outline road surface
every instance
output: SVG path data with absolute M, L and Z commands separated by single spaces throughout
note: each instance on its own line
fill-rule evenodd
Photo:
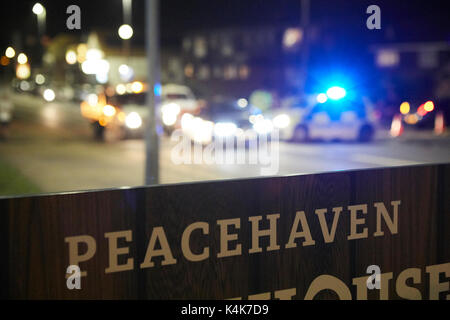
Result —
M 15 95 L 13 99 L 15 106 L 15 120 L 10 129 L 10 136 L 6 141 L 0 142 L 0 157 L 15 166 L 44 192 L 56 192 L 144 185 L 145 143 L 141 140 L 126 140 L 103 143 L 94 141 L 88 124 L 80 115 L 77 104 L 60 102 L 46 103 L 38 98 L 26 95 Z M 448 135 L 436 137 L 430 132 L 406 132 L 404 136 L 393 140 L 383 133 L 373 142 L 368 144 L 352 143 L 309 143 L 303 144 L 279 143 L 279 163 L 276 175 L 286 175 L 366 168 L 449 162 L 450 158 L 450 139 Z M 171 156 L 176 143 L 164 136 L 161 140 L 160 161 L 160 183 L 168 183 L 239 178 L 260 176 L 262 168 L 268 165 L 244 164 L 175 164 Z

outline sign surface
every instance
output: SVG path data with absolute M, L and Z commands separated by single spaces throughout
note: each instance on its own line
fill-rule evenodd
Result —
M 294 299 L 450 299 L 450 164 L 444 164 L 341 172 L 282 177 L 196 183 L 0 199 L 1 296 L 5 298 L 40 299 Z M 81 271 L 80 289 L 67 287 L 75 274 L 66 274 L 69 265 L 78 265 Z M 377 266 L 381 272 L 379 289 L 368 286 L 367 279 L 373 274 L 367 273 L 368 266 Z

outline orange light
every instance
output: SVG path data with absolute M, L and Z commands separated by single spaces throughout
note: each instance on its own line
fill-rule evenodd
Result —
M 5 56 L 2 56 L 0 60 L 1 65 L 3 66 L 7 66 L 9 63 L 9 58 Z
M 431 101 L 427 101 L 426 103 L 425 101 L 424 107 L 425 111 L 430 112 L 434 110 L 434 103 Z
M 30 66 L 27 64 L 19 64 L 16 68 L 16 74 L 17 78 L 22 79 L 26 79 L 30 77 Z
M 411 125 L 413 125 L 417 123 L 419 119 L 418 118 L 417 114 L 410 114 L 406 116 L 405 117 L 405 122 Z
M 125 114 L 124 112 L 120 112 L 118 115 L 118 117 L 119 121 L 124 122 L 126 117 L 125 118 Z

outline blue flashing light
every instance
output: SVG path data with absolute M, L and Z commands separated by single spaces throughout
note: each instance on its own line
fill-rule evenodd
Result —
M 156 83 L 154 86 L 154 92 L 155 96 L 161 96 L 162 90 L 161 84 L 160 83 Z
M 346 90 L 343 88 L 338 86 L 334 86 L 330 88 L 329 88 L 326 93 L 328 97 L 329 98 L 333 100 L 338 100 L 344 98 L 346 95 Z

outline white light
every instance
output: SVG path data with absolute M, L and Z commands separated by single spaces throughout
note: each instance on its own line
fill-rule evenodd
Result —
M 131 93 L 133 92 L 133 88 L 131 87 L 133 87 L 131 83 L 127 83 L 125 87 L 126 87 L 126 91 L 127 93 Z
M 124 84 L 119 84 L 116 86 L 116 90 L 117 94 L 122 95 L 126 93 L 126 88 Z
M 118 30 L 119 37 L 122 39 L 126 40 L 131 38 L 133 34 L 133 30 L 131 26 L 127 24 L 123 24 L 125 25 L 120 26 Z
M 8 47 L 5 52 L 5 55 L 6 57 L 11 59 L 12 58 L 15 56 L 15 51 L 12 47 Z
M 214 125 L 214 133 L 216 136 L 225 137 L 231 136 L 235 134 L 237 129 L 237 128 L 236 124 L 229 122 L 220 122 Z
M 394 66 L 399 64 L 400 57 L 398 52 L 391 50 L 379 50 L 381 51 L 377 52 L 376 61 L 377 65 L 383 67 L 389 67 Z
M 176 123 L 178 114 L 180 113 L 181 109 L 179 105 L 175 103 L 170 103 L 163 105 L 161 108 L 162 116 L 162 120 L 165 125 L 170 126 L 174 125 Z
M 87 98 L 87 101 L 90 106 L 96 106 L 98 103 L 98 96 L 95 94 L 89 94 Z
M 20 53 L 17 58 L 17 60 L 19 64 L 23 64 L 27 63 L 28 59 L 26 55 L 24 53 Z
M 126 75 L 129 71 L 129 67 L 127 65 L 123 64 L 119 66 L 118 70 L 121 76 L 122 75 Z
M 108 74 L 106 73 L 98 73 L 97 72 L 96 77 L 97 82 L 104 84 L 108 82 Z
M 41 74 L 37 74 L 35 78 L 35 80 L 36 84 L 40 85 L 44 84 L 45 80 L 45 77 Z
M 281 115 L 277 115 L 273 120 L 273 123 L 275 127 L 280 128 L 280 129 L 288 127 L 290 123 L 290 117 L 286 114 L 279 114 Z
M 76 51 L 70 50 L 66 52 L 65 59 L 68 64 L 75 64 L 77 61 L 77 56 L 75 52 Z
M 136 129 L 142 126 L 142 120 L 138 113 L 134 112 L 132 112 L 126 116 L 125 123 L 128 128 L 132 129 Z
M 283 44 L 285 48 L 290 48 L 301 42 L 303 37 L 303 32 L 301 29 L 297 28 L 288 28 L 284 33 L 283 40 Z
M 43 92 L 43 96 L 46 101 L 50 102 L 54 100 L 55 98 L 55 94 L 53 90 L 51 89 L 47 89 Z
M 327 90 L 327 95 L 330 99 L 337 100 L 341 99 L 341 98 L 345 97 L 346 93 L 346 91 L 344 88 L 336 86 L 332 87 Z
M 139 81 L 136 81 L 131 84 L 132 91 L 135 93 L 139 93 L 143 91 L 142 90 L 144 89 L 143 83 Z
M 208 143 L 212 141 L 212 136 L 214 125 L 211 121 L 206 121 L 198 117 L 197 117 L 192 120 L 191 128 L 193 132 L 192 133 L 192 138 L 195 142 L 200 143 Z
M 87 60 L 82 63 L 82 71 L 86 74 L 107 74 L 109 70 L 109 63 L 105 60 Z
M 328 99 L 327 95 L 324 93 L 320 93 L 319 95 L 318 93 L 316 100 L 317 98 L 317 102 L 321 103 L 325 103 Z
M 178 104 L 174 103 L 166 103 L 168 104 L 164 104 L 161 108 L 161 112 L 164 114 L 165 113 L 171 113 L 177 115 L 178 115 L 181 110 L 180 106 Z
M 195 117 L 189 113 L 185 113 L 181 118 L 181 126 L 185 135 L 189 137 L 195 142 L 204 144 L 212 141 L 213 132 L 214 128 L 214 123 L 210 121 L 206 121 L 199 117 Z
M 243 98 L 242 98 L 240 99 L 239 99 L 237 103 L 240 108 L 245 108 L 248 104 L 248 103 L 247 99 Z
M 30 84 L 28 83 L 29 82 L 24 80 L 20 82 L 20 89 L 24 91 L 28 91 L 30 88 Z
M 191 125 L 192 121 L 194 118 L 195 117 L 188 113 L 185 113 L 181 118 L 181 126 L 183 130 L 185 130 L 189 129 L 190 125 Z
M 253 125 L 253 129 L 259 134 L 267 134 L 273 131 L 273 126 L 272 121 L 271 121 L 268 119 L 259 119 L 261 120 L 257 120 Z
M 83 62 L 81 66 L 82 67 L 82 71 L 86 74 L 95 74 L 96 68 L 95 61 L 87 60 Z
M 103 74 L 107 74 L 109 71 L 109 62 L 105 60 L 100 60 L 96 63 L 98 63 L 97 71 L 97 75 L 98 73 Z
M 98 60 L 102 59 L 103 55 L 103 52 L 101 50 L 93 48 L 87 50 L 86 55 L 86 60 Z
M 116 111 L 116 110 L 113 106 L 109 105 L 105 105 L 103 108 L 103 114 L 108 117 L 111 117 L 115 115 Z
M 264 117 L 260 114 L 258 115 L 250 115 L 249 118 L 249 122 L 253 124 L 254 124 L 258 121 L 262 120 Z
M 167 113 L 163 114 L 162 119 L 163 123 L 167 126 L 171 126 L 175 124 L 177 120 L 177 116 L 169 113 L 170 114 Z
M 129 81 L 133 78 L 134 74 L 134 70 L 132 68 L 125 64 L 121 64 L 118 69 L 120 76 L 123 81 Z
M 33 7 L 32 9 L 33 13 L 37 15 L 41 15 L 44 11 L 44 8 L 40 3 L 36 3 Z

